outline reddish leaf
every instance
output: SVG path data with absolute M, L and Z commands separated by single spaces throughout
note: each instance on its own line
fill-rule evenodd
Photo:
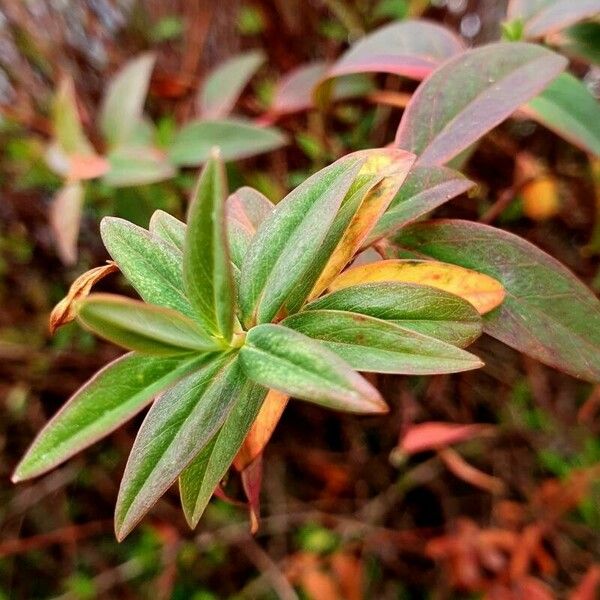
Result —
M 597 593 L 600 589 L 600 564 L 595 564 L 590 567 L 576 588 L 571 593 L 568 600 L 595 600 L 597 597 Z
M 419 165 L 445 164 L 471 145 L 546 87 L 567 65 L 566 59 L 540 46 L 523 43 L 508 43 L 500 42 L 467 51 L 447 61 L 420 85 L 403 115 L 396 137 L 396 145 L 419 155 Z
M 263 463 L 261 455 L 258 455 L 253 462 L 248 465 L 241 473 L 242 485 L 249 504 L 250 523 L 251 533 L 256 534 L 259 528 L 260 514 L 260 493 L 262 485 Z
M 400 449 L 407 454 L 412 454 L 428 450 L 433 450 L 472 439 L 491 432 L 491 426 L 480 424 L 467 424 L 463 425 L 440 422 L 427 422 L 411 426 L 403 435 L 400 445 Z
M 328 71 L 326 77 L 331 78 L 354 73 L 377 72 L 391 73 L 419 80 L 427 77 L 440 63 L 465 49 L 460 38 L 447 28 L 425 20 L 407 20 L 389 24 L 362 38 L 347 51 Z
M 408 226 L 396 239 L 397 243 L 417 253 L 479 271 L 499 280 L 506 288 L 506 297 L 501 306 L 484 317 L 484 331 L 510 346 L 547 364 L 593 382 L 600 381 L 600 304 L 594 294 L 565 267 L 553 258 L 528 242 L 510 233 L 477 223 L 455 220 L 438 220 Z
M 95 155 L 84 155 L 74 154 L 69 157 L 69 169 L 67 175 L 68 181 L 76 181 L 92 179 L 102 176 L 110 169 L 109 161 L 103 157 Z
M 327 69 L 327 63 L 320 61 L 301 66 L 285 75 L 278 84 L 275 91 L 271 111 L 277 114 L 285 114 L 297 112 L 313 107 L 312 91 L 323 76 Z
M 326 73 L 329 66 L 325 61 L 317 61 L 302 65 L 284 76 L 277 85 L 270 111 L 271 115 L 277 116 L 307 110 L 314 106 L 313 92 Z M 370 79 L 365 76 L 351 75 L 338 78 L 332 85 L 329 91 L 332 100 L 340 100 L 364 95 L 373 89 L 373 85 Z

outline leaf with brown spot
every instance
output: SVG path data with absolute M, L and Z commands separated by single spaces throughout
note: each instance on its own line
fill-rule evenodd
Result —
M 389 281 L 413 283 L 434 287 L 457 295 L 468 301 L 482 314 L 489 312 L 501 304 L 505 296 L 505 292 L 502 284 L 490 276 L 465 268 L 443 262 L 394 259 L 391 259 L 352 268 L 343 273 L 333 281 L 329 287 L 330 292 L 359 284 L 381 281 Z
M 118 271 L 116 263 L 108 260 L 106 265 L 88 270 L 77 278 L 72 284 L 68 292 L 67 296 L 60 301 L 51 312 L 49 323 L 49 330 L 52 335 L 61 326 L 72 321 L 76 318 L 76 311 L 75 307 L 76 303 L 89 295 L 93 286 L 99 281 L 111 273 Z

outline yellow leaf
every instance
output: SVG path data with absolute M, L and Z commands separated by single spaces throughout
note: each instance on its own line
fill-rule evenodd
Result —
M 489 276 L 455 265 L 434 261 L 423 261 L 391 259 L 356 267 L 349 269 L 336 278 L 329 287 L 330 292 L 336 290 L 364 283 L 384 281 L 404 282 L 431 286 L 455 294 L 470 302 L 482 314 L 488 312 L 500 305 L 505 297 L 505 291 L 501 283 Z
M 555 216 L 560 211 L 560 203 L 558 186 L 556 181 L 553 177 L 545 176 L 533 180 L 528 183 L 522 188 L 521 193 L 523 201 L 523 211 L 525 215 L 534 220 L 541 221 L 549 219 Z
M 283 413 L 289 399 L 289 396 L 275 390 L 270 390 L 267 395 L 256 419 L 234 461 L 234 465 L 238 471 L 242 471 L 250 465 L 258 455 L 262 453 Z
M 391 148 L 384 148 L 366 151 L 367 158 L 357 177 L 371 176 L 375 175 L 379 177 L 373 181 L 373 186 L 366 194 L 310 294 L 309 299 L 314 299 L 320 295 L 351 260 L 391 202 L 405 179 L 416 158 L 413 154 L 402 150 Z
M 78 277 L 72 284 L 66 297 L 61 300 L 54 308 L 51 313 L 49 321 L 49 331 L 52 334 L 61 326 L 75 319 L 76 315 L 76 303 L 88 296 L 94 284 L 108 275 L 118 270 L 117 264 L 109 260 L 106 265 L 89 270 Z

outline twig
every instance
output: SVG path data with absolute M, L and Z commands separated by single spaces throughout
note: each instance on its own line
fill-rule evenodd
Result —
M 0 543 L 0 558 L 15 554 L 19 554 L 35 550 L 39 550 L 58 543 L 77 540 L 92 536 L 102 532 L 108 529 L 112 526 L 112 520 L 101 520 L 79 525 L 73 525 L 62 528 L 49 533 L 36 535 L 28 538 L 13 539 Z
M 92 580 L 92 585 L 98 597 L 108 597 L 103 595 L 116 585 L 133 579 L 139 576 L 144 572 L 145 564 L 143 560 L 136 557 L 112 569 L 103 572 Z M 52 600 L 77 600 L 80 596 L 72 592 L 67 593 L 53 598 Z
M 277 565 L 252 537 L 247 535 L 246 540 L 238 544 L 239 547 L 247 557 L 264 576 L 269 582 L 281 600 L 300 600 L 295 591 L 285 576 L 280 570 Z

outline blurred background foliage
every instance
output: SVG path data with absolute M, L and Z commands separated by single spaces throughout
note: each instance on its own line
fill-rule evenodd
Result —
M 384 376 L 375 378 L 393 408 L 388 419 L 342 416 L 292 402 L 265 454 L 261 528 L 256 539 L 249 536 L 245 507 L 222 499 L 214 501 L 196 533 L 187 530 L 179 511 L 175 491 L 161 500 L 144 526 L 119 546 L 114 540 L 111 519 L 118 479 L 132 441 L 132 429 L 121 430 L 65 466 L 33 483 L 12 487 L 8 477 L 17 460 L 44 422 L 82 382 L 118 352 L 72 324 L 51 338 L 47 333 L 47 316 L 76 275 L 106 259 L 97 230 L 102 215 L 119 215 L 144 226 L 156 208 L 182 217 L 196 172 L 184 160 L 158 182 L 123 186 L 99 176 L 85 180 L 77 215 L 78 227 L 64 250 L 55 228 L 74 216 L 55 200 L 66 180 L 47 155 L 57 136 L 55 102 L 66 76 L 72 81 L 75 112 L 95 156 L 110 155 L 110 146 L 97 123 L 109 83 L 129 60 L 150 51 L 156 58 L 143 108 L 153 124 L 146 138 L 161 162 L 180 130 L 203 115 L 202 92 L 215 68 L 229 58 L 261 51 L 232 111 L 254 126 L 273 126 L 290 143 L 228 164 L 230 188 L 251 184 L 275 201 L 313 172 L 350 150 L 384 145 L 393 139 L 406 96 L 417 84 L 386 74 L 348 80 L 336 93 L 343 99 L 324 112 L 314 109 L 278 113 L 273 108 L 283 76 L 312 61 L 332 61 L 367 32 L 390 21 L 425 16 L 454 29 L 469 46 L 499 39 L 506 3 L 487 0 L 91 0 L 0 1 L 0 451 L 0 598 L 134 598 L 211 600 L 217 598 L 311 598 L 315 600 L 377 598 L 565 598 L 591 600 L 600 579 L 600 390 L 535 363 L 486 338 L 475 349 L 488 364 L 483 371 L 427 379 Z M 522 235 L 561 260 L 597 291 L 600 287 L 600 163 L 529 119 L 509 121 L 489 134 L 470 158 L 465 171 L 479 186 L 437 213 L 490 222 Z M 600 87 L 598 23 L 591 20 L 567 29 L 559 43 L 573 56 L 572 69 L 596 96 Z M 460 455 L 450 446 L 439 452 L 435 444 L 408 451 L 402 444 L 417 423 L 488 424 L 485 435 L 458 436 Z M 240 482 L 233 478 L 226 486 L 228 498 L 242 498 Z M 119 277 L 100 283 L 101 289 L 127 291 Z M 504 37 L 519 36 L 514 23 L 504 28 Z M 522 187 L 517 176 L 524 172 L 535 175 Z M 141 171 L 156 174 L 155 163 Z

